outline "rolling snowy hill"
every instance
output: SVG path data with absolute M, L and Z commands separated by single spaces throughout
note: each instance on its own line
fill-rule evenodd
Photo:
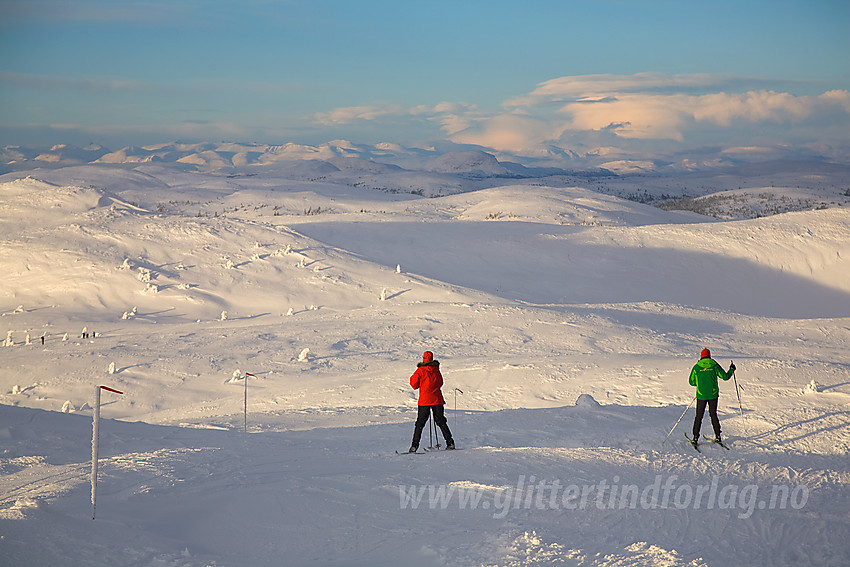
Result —
M 338 141 L 315 153 L 307 147 L 160 147 L 102 155 L 99 163 L 20 171 L 0 176 L 0 341 L 0 563 L 12 565 L 270 566 L 275 565 L 526 565 L 613 566 L 844 565 L 850 552 L 850 463 L 847 452 L 850 435 L 850 215 L 847 170 L 810 164 L 662 177 L 550 175 L 507 180 L 496 158 L 453 155 L 422 169 L 377 162 Z M 410 444 L 417 397 L 407 382 L 426 349 L 440 359 L 450 424 L 460 451 L 398 456 Z M 720 415 L 729 451 L 708 442 L 698 454 L 681 435 L 692 428 L 693 406 L 666 442 L 665 438 L 695 395 L 687 375 L 705 346 L 724 367 L 735 360 L 741 402 L 732 381 L 721 383 Z M 92 522 L 89 479 L 94 389 L 101 384 L 123 391 L 103 396 L 97 519 Z M 724 192 L 736 198 L 707 205 L 711 216 L 641 204 L 641 196 L 695 199 Z M 766 190 L 801 199 L 780 212 L 763 208 Z M 376 146 L 374 152 L 404 153 L 400 148 Z

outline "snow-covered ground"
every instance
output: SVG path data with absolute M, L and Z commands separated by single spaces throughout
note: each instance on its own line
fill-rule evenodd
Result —
M 442 159 L 422 172 L 375 166 L 320 172 L 315 161 L 280 167 L 199 172 L 180 164 L 92 165 L 15 172 L 0 179 L 0 512 L 0 564 L 38 566 L 487 565 L 637 566 L 846 565 L 850 552 L 850 214 L 846 168 L 817 175 L 816 166 L 739 171 L 704 177 L 566 179 L 472 179 L 454 159 Z M 441 360 L 448 415 L 460 451 L 396 456 L 410 444 L 417 400 L 407 381 L 425 349 Z M 741 406 L 732 381 L 721 383 L 720 416 L 730 450 L 706 443 L 699 454 L 683 439 L 693 420 L 692 406 L 666 442 L 665 437 L 694 396 L 687 375 L 705 346 L 724 367 L 735 360 Z M 720 198 L 716 217 L 662 210 L 616 196 L 708 197 L 731 190 L 737 209 Z M 124 392 L 103 392 L 97 518 L 92 522 L 89 484 L 93 399 L 98 384 Z M 781 215 L 763 207 L 767 193 L 800 197 Z M 758 183 L 773 171 L 782 182 Z M 499 174 L 490 160 L 475 166 Z M 247 378 L 247 434 L 243 429 Z

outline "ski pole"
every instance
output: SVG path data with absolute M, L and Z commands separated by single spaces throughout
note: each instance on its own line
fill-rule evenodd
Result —
M 434 414 L 433 426 L 435 441 L 436 439 L 436 443 L 435 448 L 439 449 L 441 445 L 440 442 L 440 438 L 438 428 L 436 424 L 436 416 L 434 412 L 436 411 L 436 406 L 432 408 L 432 414 Z
M 662 443 L 663 445 L 667 441 L 674 430 L 685 414 L 691 406 L 696 399 L 696 394 L 689 404 L 680 417 L 676 422 L 673 427 L 667 435 Z
M 745 436 L 749 437 L 746 428 L 745 420 L 740 396 L 739 388 L 734 370 L 733 373 L 733 378 L 735 386 L 736 392 L 737 397 L 739 402 L 739 408 L 741 413 L 742 419 L 742 423 L 744 430 Z

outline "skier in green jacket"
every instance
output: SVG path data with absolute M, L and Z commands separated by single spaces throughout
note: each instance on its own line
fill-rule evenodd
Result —
M 698 444 L 701 426 L 706 406 L 708 406 L 710 418 L 715 434 L 715 442 L 722 443 L 720 422 L 717 413 L 719 391 L 717 378 L 721 378 L 725 381 L 731 378 L 736 367 L 732 362 L 728 371 L 724 371 L 718 363 L 712 359 L 709 349 L 705 348 L 701 352 L 701 360 L 692 368 L 689 379 L 689 384 L 696 387 L 696 396 L 697 402 L 695 419 L 693 427 L 693 443 Z

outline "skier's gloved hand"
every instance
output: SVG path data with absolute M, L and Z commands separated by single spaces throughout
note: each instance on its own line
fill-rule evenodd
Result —
M 734 372 L 736 369 L 736 367 L 733 362 L 732 364 L 731 362 L 730 367 L 730 372 Z

